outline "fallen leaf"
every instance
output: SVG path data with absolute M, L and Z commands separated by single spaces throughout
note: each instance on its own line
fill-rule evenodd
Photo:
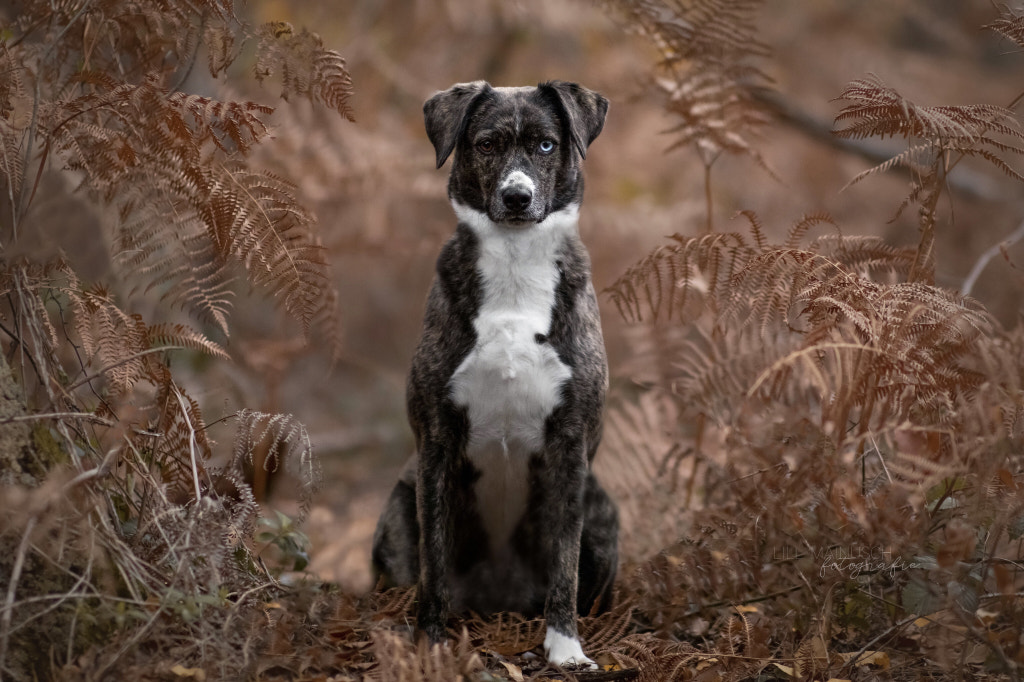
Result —
M 838 655 L 844 664 L 848 664 L 852 661 L 855 666 L 870 665 L 878 666 L 884 670 L 888 670 L 890 666 L 890 660 L 889 656 L 886 652 L 878 651 L 865 651 L 858 655 L 858 652 L 839 653 Z
M 786 675 L 790 677 L 794 677 L 794 669 L 791 667 L 783 665 L 778 663 L 774 663 L 775 667 L 777 668 Z
M 524 682 L 524 679 L 522 671 L 520 667 L 514 664 L 504 661 L 499 661 L 506 669 L 509 674 L 511 679 L 515 682 Z
M 171 668 L 171 672 L 178 677 L 188 678 L 192 678 L 199 682 L 205 682 L 206 678 L 205 670 L 201 668 L 186 668 L 179 663 Z
M 976 616 L 982 624 L 986 626 L 990 625 L 1000 616 L 1000 612 L 994 611 L 989 611 L 983 608 L 978 608 L 975 613 Z

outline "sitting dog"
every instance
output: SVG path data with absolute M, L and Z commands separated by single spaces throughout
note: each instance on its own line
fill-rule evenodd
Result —
M 435 150 L 438 169 L 455 152 L 447 191 L 459 225 L 441 253 L 407 387 L 407 408 L 418 451 L 391 494 L 374 534 L 373 563 L 379 586 L 418 585 L 417 628 L 433 642 L 444 641 L 450 609 L 545 615 L 544 655 L 555 665 L 597 667 L 583 652 L 577 633 L 577 616 L 609 609 L 617 562 L 618 515 L 615 506 L 589 470 L 602 432 L 602 411 L 607 385 L 607 364 L 588 255 L 578 235 L 577 222 L 583 191 L 581 160 L 602 129 L 608 105 L 607 99 L 574 83 L 553 81 L 535 87 L 497 88 L 481 81 L 456 85 L 431 97 L 424 105 L 426 130 Z

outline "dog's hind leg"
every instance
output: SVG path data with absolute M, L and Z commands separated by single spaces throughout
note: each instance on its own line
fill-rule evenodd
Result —
M 415 456 L 406 467 L 392 491 L 378 522 L 373 538 L 372 565 L 376 584 L 385 589 L 398 586 L 411 586 L 416 584 L 419 574 L 419 529 L 416 506 L 416 461 Z
M 584 496 L 584 525 L 581 537 L 577 607 L 580 616 L 607 612 L 612 606 L 612 595 L 618 560 L 617 541 L 619 524 L 617 508 L 591 472 L 587 478 Z

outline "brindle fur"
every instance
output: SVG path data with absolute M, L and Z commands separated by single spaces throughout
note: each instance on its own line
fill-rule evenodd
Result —
M 477 343 L 474 323 L 482 301 L 478 236 L 461 222 L 441 253 L 407 387 L 408 418 L 415 435 L 417 453 L 392 492 L 374 535 L 373 562 L 380 584 L 387 586 L 418 583 L 418 627 L 433 642 L 443 641 L 450 611 L 543 613 L 550 628 L 575 639 L 577 615 L 609 608 L 617 563 L 617 509 L 589 470 L 601 437 L 607 366 L 588 254 L 575 232 L 560 245 L 557 256 L 558 278 L 548 334 L 534 337 L 536 344 L 548 344 L 572 373 L 562 386 L 559 403 L 544 423 L 544 447 L 529 457 L 527 508 L 508 542 L 517 561 L 494 560 L 478 509 L 488 501 L 475 499 L 474 484 L 480 474 L 465 454 L 470 426 L 466 408 L 455 404 L 450 393 L 453 374 Z M 535 88 L 495 89 L 478 82 L 457 85 L 432 97 L 424 106 L 426 127 L 440 167 L 454 150 L 455 158 L 449 182 L 450 199 L 489 216 L 493 221 L 536 222 L 583 199 L 581 159 L 603 125 L 608 102 L 601 96 L 572 83 L 549 82 Z M 540 199 L 527 217 L 513 216 L 496 197 L 503 167 L 531 163 Z M 543 137 L 558 141 L 550 156 L 529 155 Z M 474 146 L 483 136 L 497 141 L 493 153 L 483 155 Z

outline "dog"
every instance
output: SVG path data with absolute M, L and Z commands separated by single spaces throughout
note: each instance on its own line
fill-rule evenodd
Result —
M 583 192 L 582 161 L 604 124 L 609 102 L 604 97 L 572 82 L 552 81 L 533 87 L 503 88 L 479 81 L 455 85 L 432 96 L 424 105 L 425 126 L 439 167 L 455 152 L 447 191 L 459 225 L 441 252 L 407 386 L 407 408 L 417 450 L 391 494 L 376 528 L 372 557 L 379 587 L 417 584 L 417 628 L 432 643 L 445 641 L 449 612 L 470 610 L 482 614 L 509 611 L 545 616 L 544 654 L 549 662 L 560 666 L 597 667 L 581 650 L 576 617 L 609 609 L 617 566 L 618 509 L 589 470 L 601 437 L 608 371 L 597 302 L 590 275 L 590 258 L 578 235 L 577 223 Z

